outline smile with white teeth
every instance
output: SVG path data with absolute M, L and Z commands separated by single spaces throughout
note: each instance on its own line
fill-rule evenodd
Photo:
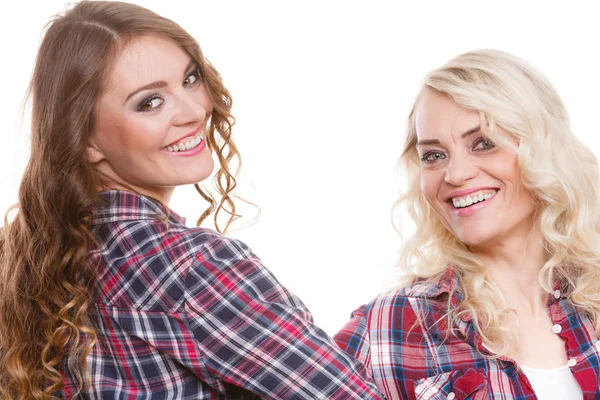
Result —
M 203 139 L 202 135 L 200 134 L 193 137 L 188 137 L 183 139 L 179 142 L 172 145 L 165 147 L 170 152 L 176 152 L 188 150 L 192 149 L 196 147 L 200 144 Z
M 455 208 L 462 208 L 467 207 L 473 204 L 487 200 L 492 197 L 497 193 L 497 190 L 493 190 L 491 191 L 483 191 L 466 196 L 462 197 L 458 197 L 452 198 L 452 202 Z

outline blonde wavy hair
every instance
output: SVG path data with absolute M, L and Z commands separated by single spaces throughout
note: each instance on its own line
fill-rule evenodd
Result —
M 86 148 L 96 123 L 95 106 L 103 92 L 108 74 L 121 51 L 132 40 L 143 35 L 156 35 L 174 41 L 197 62 L 205 86 L 214 105 L 207 131 L 207 143 L 220 162 L 213 181 L 219 199 L 196 185 L 196 189 L 209 205 L 198 220 L 198 225 L 213 213 L 217 230 L 224 232 L 237 216 L 232 195 L 241 163 L 238 151 L 231 137 L 231 130 L 235 121 L 231 114 L 231 97 L 215 68 L 205 59 L 196 40 L 177 24 L 137 5 L 108 1 L 82 1 L 50 22 L 38 52 L 36 63 L 28 94 L 32 102 L 31 156 L 20 186 L 14 219 L 10 222 L 7 214 L 0 238 L 0 397 L 6 399 L 53 399 L 63 386 L 61 372 L 62 364 L 67 357 L 80 360 L 80 389 L 86 384 L 88 375 L 85 359 L 97 340 L 88 312 L 92 302 L 96 280 L 95 265 L 90 265 L 87 253 L 97 245 L 88 224 L 91 206 L 96 200 L 103 185 L 102 178 L 88 162 Z M 220 214 L 225 216 L 225 225 L 222 230 L 217 218 Z
M 485 265 L 469 249 L 444 227 L 420 191 L 420 162 L 416 148 L 415 112 L 424 92 L 430 89 L 446 94 L 462 107 L 477 111 L 480 115 L 482 134 L 497 144 L 516 153 L 524 184 L 533 196 L 536 207 L 535 217 L 541 231 L 546 258 L 539 272 L 539 283 L 550 294 L 557 282 L 570 293 L 569 300 L 582 312 L 587 313 L 595 324 L 596 334 L 600 335 L 600 211 L 598 162 L 595 155 L 572 133 L 566 109 L 557 92 L 546 78 L 520 58 L 497 50 L 479 50 L 460 55 L 428 74 L 409 114 L 406 139 L 400 161 L 408 187 L 394 207 L 394 223 L 402 233 L 403 229 L 400 216 L 409 215 L 416 226 L 414 233 L 404 243 L 399 257 L 406 284 L 418 278 L 436 280 L 450 267 L 457 269 L 460 283 L 457 289 L 465 296 L 458 310 L 447 305 L 449 322 L 453 327 L 461 313 L 469 313 L 475 317 L 476 327 L 486 342 L 499 345 L 498 355 L 505 355 L 519 337 L 506 325 L 510 312 L 498 287 L 487 278 Z M 496 128 L 504 128 L 516 141 L 500 136 Z

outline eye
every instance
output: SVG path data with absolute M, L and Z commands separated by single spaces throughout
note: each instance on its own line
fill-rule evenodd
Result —
M 491 149 L 496 147 L 494 143 L 489 139 L 488 138 L 480 137 L 473 143 L 472 150 L 475 151 L 483 151 Z
M 445 154 L 438 151 L 432 151 L 425 153 L 421 158 L 421 162 L 424 164 L 429 164 L 434 163 L 437 161 L 442 160 L 446 158 Z
M 183 84 L 184 87 L 188 87 L 200 81 L 201 77 L 200 71 L 201 70 L 197 69 L 192 72 L 184 79 Z
M 158 95 L 154 95 L 150 97 L 141 102 L 139 106 L 138 107 L 138 111 L 146 112 L 149 111 L 153 110 L 158 107 L 162 104 L 164 100 Z

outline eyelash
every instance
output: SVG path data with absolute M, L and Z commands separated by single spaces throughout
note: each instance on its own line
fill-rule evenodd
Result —
M 438 151 L 431 151 L 426 153 L 420 158 L 422 164 L 429 164 L 434 162 L 440 159 L 445 159 L 446 155 Z M 434 160 L 427 159 L 432 156 L 434 155 L 438 155 L 443 157 L 439 158 L 438 158 Z
M 184 81 L 189 79 L 189 78 L 193 76 L 197 79 L 195 81 L 187 85 L 189 86 L 193 85 L 201 81 L 202 76 L 199 68 L 197 68 L 192 71 L 192 72 L 188 74 L 184 80 Z
M 480 137 L 474 141 L 471 147 L 472 151 L 479 152 L 483 152 L 491 150 L 496 147 L 494 143 L 489 139 L 484 137 Z M 426 164 L 431 164 L 441 159 L 445 159 L 446 155 L 439 151 L 435 150 L 425 153 L 420 159 L 421 163 Z M 484 144 L 485 147 L 481 149 L 474 149 L 481 144 Z M 429 158 L 436 155 L 441 157 L 432 160 Z
M 473 148 L 480 144 L 484 144 L 486 147 L 482 149 L 473 151 L 484 151 L 492 149 L 496 147 L 494 143 L 489 139 L 484 137 L 479 137 L 473 144 L 472 146 Z
M 202 80 L 202 76 L 199 68 L 196 68 L 185 77 L 183 85 L 185 87 L 190 87 L 199 84 Z M 158 94 L 153 94 L 142 101 L 139 105 L 137 109 L 140 112 L 147 112 L 152 111 L 161 106 L 163 102 L 155 106 L 148 108 L 143 107 L 147 105 L 158 99 L 162 100 L 162 96 Z M 193 82 L 186 84 L 185 81 L 187 81 L 192 77 L 197 78 Z

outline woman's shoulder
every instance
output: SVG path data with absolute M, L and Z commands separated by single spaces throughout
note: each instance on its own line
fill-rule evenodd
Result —
M 451 293 L 452 288 L 443 283 L 438 279 L 429 279 L 417 278 L 410 283 L 394 290 L 383 292 L 377 296 L 369 303 L 363 306 L 366 311 L 373 312 L 376 310 L 383 310 L 392 307 L 413 307 L 417 304 L 426 304 L 439 303 L 447 294 Z
M 402 355 L 409 351 L 412 356 L 419 354 L 420 359 L 425 359 L 427 351 L 427 341 L 423 339 L 428 335 L 424 326 L 425 307 L 428 299 L 420 294 L 412 293 L 413 286 L 406 287 L 381 293 L 370 302 L 360 307 L 353 312 L 350 320 L 334 338 L 337 344 L 348 353 L 377 368 L 383 360 L 378 355 L 387 354 Z M 401 356 L 398 363 L 403 364 Z
M 197 259 L 205 259 L 217 260 L 224 262 L 238 260 L 244 260 L 253 258 L 257 258 L 248 245 L 244 242 L 235 238 L 227 236 L 211 229 L 199 227 L 187 227 L 180 230 L 177 234 L 184 236 L 190 243 Z
M 191 302 L 195 310 L 204 309 L 219 309 L 222 304 L 228 304 L 225 308 L 234 313 L 243 309 L 251 310 L 255 308 L 262 308 L 267 304 L 275 305 L 284 315 L 300 313 L 305 321 L 312 321 L 312 317 L 301 300 L 285 288 L 246 243 L 238 239 L 225 236 L 217 232 L 198 229 L 189 231 L 193 234 L 200 235 L 204 241 L 203 245 L 194 253 L 192 262 L 187 272 L 185 285 Z
M 448 270 L 435 277 L 429 278 L 415 278 L 408 284 L 396 289 L 383 292 L 377 296 L 370 302 L 355 311 L 354 316 L 360 314 L 366 318 L 368 325 L 372 326 L 382 320 L 393 321 L 396 326 L 401 326 L 406 323 L 412 325 L 419 319 L 427 315 L 441 315 L 447 312 L 449 301 L 460 294 L 456 291 L 458 279 L 454 271 Z
M 421 303 L 425 302 L 427 298 L 412 295 L 407 287 L 399 289 L 387 291 L 380 294 L 368 303 L 362 306 L 353 312 L 353 318 L 360 317 L 364 318 L 368 330 L 374 329 L 379 330 L 383 320 L 387 324 L 391 324 L 390 327 L 399 328 L 407 323 L 412 325 L 416 320 L 421 308 Z
M 250 286 L 258 292 L 265 292 L 268 297 L 277 297 L 282 295 L 283 288 L 267 267 L 264 266 L 262 261 L 244 241 L 230 237 L 209 229 L 201 228 L 187 228 L 185 235 L 189 235 L 191 243 L 188 250 L 192 261 L 187 278 L 187 285 L 194 287 L 200 282 L 207 284 L 221 284 L 226 281 L 238 286 Z
M 89 222 L 100 242 L 119 243 L 123 241 L 144 247 L 150 246 L 154 247 L 158 242 L 162 249 L 173 251 L 175 255 L 182 251 L 194 253 L 209 250 L 230 252 L 232 256 L 247 256 L 250 252 L 249 248 L 241 241 L 227 237 L 211 229 L 200 227 L 188 227 L 184 218 L 155 199 L 141 194 L 123 190 L 108 190 L 100 194 L 96 203 L 91 206 L 91 213 Z

